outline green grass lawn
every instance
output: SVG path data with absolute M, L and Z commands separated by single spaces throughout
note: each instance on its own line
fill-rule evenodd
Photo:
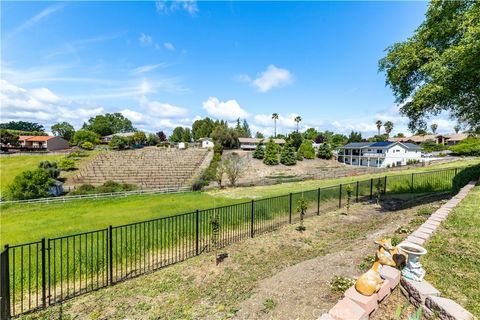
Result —
M 423 263 L 427 271 L 426 279 L 442 292 L 442 296 L 452 299 L 471 312 L 475 316 L 480 317 L 480 292 L 479 288 L 480 276 L 480 188 L 478 184 L 471 192 L 453 211 L 437 231 L 427 245 L 428 254 L 423 259 Z
M 35 169 L 40 161 L 48 160 L 51 161 L 55 161 L 61 159 L 64 155 L 34 155 L 30 156 L 26 155 L 24 156 L 0 156 L 0 169 L 1 173 L 0 175 L 1 179 L 0 184 L 0 191 L 4 192 L 9 184 L 12 182 L 15 176 L 26 170 Z
M 162 195 L 146 195 L 94 200 L 77 200 L 65 203 L 6 205 L 1 206 L 1 234 L 0 245 L 7 243 L 12 245 L 46 238 L 105 228 L 111 225 L 115 226 L 140 221 L 206 208 L 216 207 L 248 200 L 254 198 L 261 198 L 314 189 L 327 186 L 384 176 L 385 173 L 366 175 L 324 180 L 315 180 L 287 183 L 271 186 L 249 187 L 178 194 Z M 480 162 L 477 160 L 470 160 L 446 164 L 392 172 L 387 174 L 390 176 L 466 165 Z

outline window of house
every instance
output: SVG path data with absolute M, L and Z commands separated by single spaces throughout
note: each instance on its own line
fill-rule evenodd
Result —
M 382 150 L 380 149 L 375 150 L 378 152 L 376 153 L 382 153 Z

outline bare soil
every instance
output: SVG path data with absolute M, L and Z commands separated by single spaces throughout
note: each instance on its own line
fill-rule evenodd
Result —
M 246 162 L 246 168 L 245 172 L 238 182 L 239 185 L 254 185 L 271 184 L 283 182 L 317 178 L 328 178 L 341 177 L 351 175 L 356 175 L 360 173 L 370 172 L 374 172 L 374 168 L 369 169 L 360 167 L 350 166 L 340 163 L 335 160 L 326 160 L 317 158 L 313 159 L 305 159 L 302 161 L 297 161 L 297 165 L 287 166 L 281 164 L 273 166 L 264 165 L 261 159 L 256 159 L 252 157 L 253 151 L 235 150 L 225 150 L 224 155 L 234 153 L 238 154 L 244 158 Z

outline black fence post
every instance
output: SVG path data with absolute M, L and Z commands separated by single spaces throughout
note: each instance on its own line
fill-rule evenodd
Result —
M 113 285 L 113 228 L 111 224 L 109 227 L 109 261 L 110 279 L 110 285 Z
M 414 189 L 414 173 L 412 173 L 411 176 L 411 193 L 413 193 Z
M 359 198 L 359 182 L 357 179 L 356 186 L 356 201 L 358 204 Z
M 47 291 L 46 284 L 46 250 L 47 250 L 46 246 L 46 242 L 45 238 L 42 238 L 41 243 L 41 255 L 42 271 L 41 269 L 42 275 L 42 307 L 46 309 L 46 289 Z
M 290 193 L 289 196 L 289 222 L 291 225 L 292 221 L 292 193 Z
M 455 168 L 454 171 L 454 176 L 458 175 L 457 174 L 457 168 Z
M 317 215 L 321 214 L 320 213 L 320 204 L 321 190 L 322 189 L 318 188 L 317 195 Z
M 10 310 L 10 286 L 9 263 L 9 244 L 5 244 L 5 249 L 0 255 L 0 264 L 1 284 L 0 293 L 1 297 L 0 304 L 0 319 L 11 319 Z
M 371 178 L 370 183 L 370 199 L 373 199 L 373 178 Z
M 196 255 L 199 255 L 199 211 L 197 208 L 196 213 L 196 224 L 195 228 L 196 238 L 195 251 L 196 249 Z
M 387 184 L 387 176 L 385 176 L 384 179 L 384 187 L 383 194 L 386 194 Z
M 251 236 L 253 239 L 254 235 L 254 200 L 252 200 L 251 203 Z
M 339 187 L 339 203 L 338 207 L 341 208 L 341 204 L 342 192 L 342 184 L 340 184 Z

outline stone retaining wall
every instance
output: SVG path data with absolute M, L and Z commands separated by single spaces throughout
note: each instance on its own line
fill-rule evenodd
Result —
M 422 307 L 424 317 L 431 319 L 438 318 L 442 320 L 474 320 L 473 315 L 458 304 L 452 300 L 441 297 L 441 293 L 429 283 L 424 280 L 420 282 L 412 281 L 402 277 L 398 269 L 387 266 L 383 266 L 380 272 L 381 277 L 385 280 L 381 289 L 376 293 L 371 296 L 365 296 L 357 292 L 354 286 L 350 287 L 345 293 L 344 296 L 329 312 L 322 315 L 318 320 L 367 320 L 378 308 L 378 304 L 385 300 L 390 294 L 393 289 L 400 283 L 400 288 L 403 293 L 415 307 Z M 430 216 L 428 220 L 403 241 L 417 244 L 422 246 L 431 236 L 442 222 L 447 218 L 450 211 L 458 205 L 467 195 L 470 190 L 475 186 L 474 180 L 460 190 L 460 192 L 441 207 L 436 212 Z

